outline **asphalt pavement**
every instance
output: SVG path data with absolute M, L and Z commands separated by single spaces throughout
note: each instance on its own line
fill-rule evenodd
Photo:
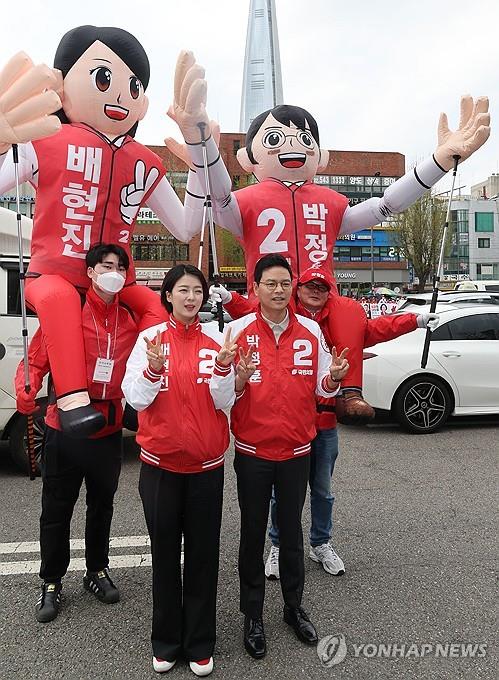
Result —
M 262 680 L 342 677 L 356 680 L 384 678 L 490 679 L 498 677 L 494 572 L 497 561 L 497 480 L 499 441 L 497 420 L 467 423 L 453 423 L 435 435 L 411 436 L 388 424 L 364 428 L 340 428 L 340 453 L 335 472 L 334 545 L 346 564 L 346 574 L 333 578 L 307 556 L 304 604 L 322 639 L 319 650 L 302 645 L 282 620 L 282 603 L 279 583 L 268 582 L 264 615 L 269 653 L 263 661 L 253 661 L 242 646 L 242 616 L 238 610 L 237 550 L 239 516 L 231 449 L 227 456 L 218 607 L 218 635 L 213 678 Z M 32 482 L 20 475 L 5 456 L 0 454 L 1 514 L 0 549 L 1 594 L 0 599 L 0 680 L 94 680 L 117 678 L 141 679 L 159 677 L 152 671 L 150 643 L 151 590 L 145 525 L 137 489 L 139 464 L 130 448 L 125 455 L 112 530 L 114 541 L 111 562 L 114 578 L 122 593 L 117 605 L 103 605 L 82 589 L 82 539 L 84 535 L 84 493 L 78 504 L 72 527 L 74 565 L 64 581 L 64 600 L 60 615 L 52 624 L 37 624 L 33 613 L 39 589 L 36 546 L 38 531 L 40 480 Z M 171 680 L 195 677 L 182 661 L 167 675 Z M 305 534 L 308 538 L 310 514 L 307 500 L 304 516 Z

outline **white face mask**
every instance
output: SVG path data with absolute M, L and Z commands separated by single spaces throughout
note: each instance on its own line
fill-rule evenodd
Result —
M 117 272 L 105 272 L 97 275 L 96 282 L 97 286 L 103 290 L 108 293 L 113 294 L 117 293 L 121 291 L 123 287 L 125 282 L 125 278 Z

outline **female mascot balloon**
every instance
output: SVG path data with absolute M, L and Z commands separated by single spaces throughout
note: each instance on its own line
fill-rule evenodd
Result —
M 145 94 L 149 79 L 149 62 L 143 47 L 133 35 L 121 29 L 80 26 L 65 34 L 56 51 L 53 70 L 44 65 L 36 65 L 23 53 L 15 55 L 0 75 L 0 195 L 14 186 L 15 175 L 10 146 L 18 143 L 20 182 L 28 181 L 36 188 L 36 210 L 33 226 L 30 261 L 26 281 L 26 300 L 37 313 L 48 353 L 62 429 L 73 436 L 88 436 L 104 425 L 101 414 L 91 407 L 87 391 L 79 291 L 89 287 L 84 258 L 90 246 L 100 242 L 121 244 L 128 252 L 135 218 L 141 205 L 150 206 L 176 238 L 186 242 L 201 228 L 202 198 L 194 173 L 189 173 L 186 203 L 182 205 L 165 177 L 165 169 L 156 155 L 133 139 L 137 125 L 147 112 L 148 100 Z M 147 313 L 162 315 L 158 297 L 146 288 L 135 285 L 135 274 L 132 266 L 120 299 L 140 317 Z M 209 126 L 202 100 L 206 90 L 196 84 L 192 93 L 189 86 L 205 74 L 188 52 L 180 57 L 195 66 L 190 78 L 185 68 L 184 96 L 191 96 Z M 185 137 L 189 141 L 189 113 L 178 121 L 187 121 Z M 111 281 L 112 292 L 119 292 Z
M 232 193 L 230 180 L 214 145 L 209 155 L 211 191 L 216 222 L 233 233 L 242 243 L 245 253 L 248 282 L 248 290 L 252 291 L 252 275 L 256 261 L 265 253 L 279 253 L 287 257 L 292 267 L 295 281 L 309 267 L 319 265 L 334 277 L 333 248 L 338 237 L 375 225 L 406 209 L 453 167 L 455 154 L 463 161 L 486 141 L 490 132 L 487 98 L 483 97 L 475 101 L 467 96 L 462 98 L 460 127 L 454 132 L 449 130 L 445 114 L 441 114 L 438 132 L 438 145 L 434 154 L 390 186 L 381 198 L 374 198 L 350 207 L 345 196 L 313 182 L 315 174 L 325 169 L 329 159 L 329 152 L 320 148 L 318 124 L 309 112 L 297 106 L 281 105 L 262 113 L 253 120 L 246 135 L 246 145 L 237 152 L 238 161 L 245 171 L 254 175 L 259 182 Z M 350 372 L 342 381 L 342 398 L 335 401 L 339 421 L 352 424 L 367 422 L 374 414 L 372 407 L 362 398 L 362 356 L 366 318 L 361 306 L 350 300 L 339 301 L 330 301 L 329 334 L 339 351 L 349 346 Z M 181 120 L 184 110 L 182 102 L 176 100 L 174 108 L 177 120 Z M 196 166 L 202 174 L 199 152 L 188 146 L 190 155 L 198 156 Z M 181 71 L 185 66 L 178 62 L 176 80 L 181 81 L 186 77 Z M 171 150 L 182 156 L 179 145 L 166 141 Z M 237 308 L 228 303 L 224 305 L 234 317 L 238 314 Z

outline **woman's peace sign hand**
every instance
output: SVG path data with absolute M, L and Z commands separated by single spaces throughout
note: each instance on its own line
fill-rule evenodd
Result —
M 223 344 L 216 359 L 217 363 L 223 366 L 229 366 L 233 361 L 237 351 L 237 342 L 238 336 L 232 340 L 231 336 L 232 330 L 229 325 L 225 335 Z
M 161 334 L 158 329 L 154 342 L 150 340 L 146 337 L 144 337 L 147 346 L 146 355 L 148 358 L 150 369 L 155 372 L 158 373 L 162 372 L 164 366 L 165 358 L 162 347 L 161 340 Z

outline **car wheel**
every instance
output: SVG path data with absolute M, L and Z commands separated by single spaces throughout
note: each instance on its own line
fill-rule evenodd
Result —
M 9 437 L 9 450 L 11 458 L 17 467 L 27 474 L 29 474 L 29 466 L 27 442 L 27 417 L 19 414 L 10 430 Z M 45 411 L 45 407 L 42 407 L 40 411 L 36 413 L 33 419 L 35 455 L 37 475 L 40 475 L 40 459 L 45 428 L 45 423 L 44 419 Z
M 393 410 L 396 418 L 403 428 L 413 433 L 425 434 L 434 432 L 447 421 L 452 407 L 452 398 L 448 387 L 436 377 L 425 375 L 426 376 L 415 377 L 404 383 L 398 392 L 394 401 Z

